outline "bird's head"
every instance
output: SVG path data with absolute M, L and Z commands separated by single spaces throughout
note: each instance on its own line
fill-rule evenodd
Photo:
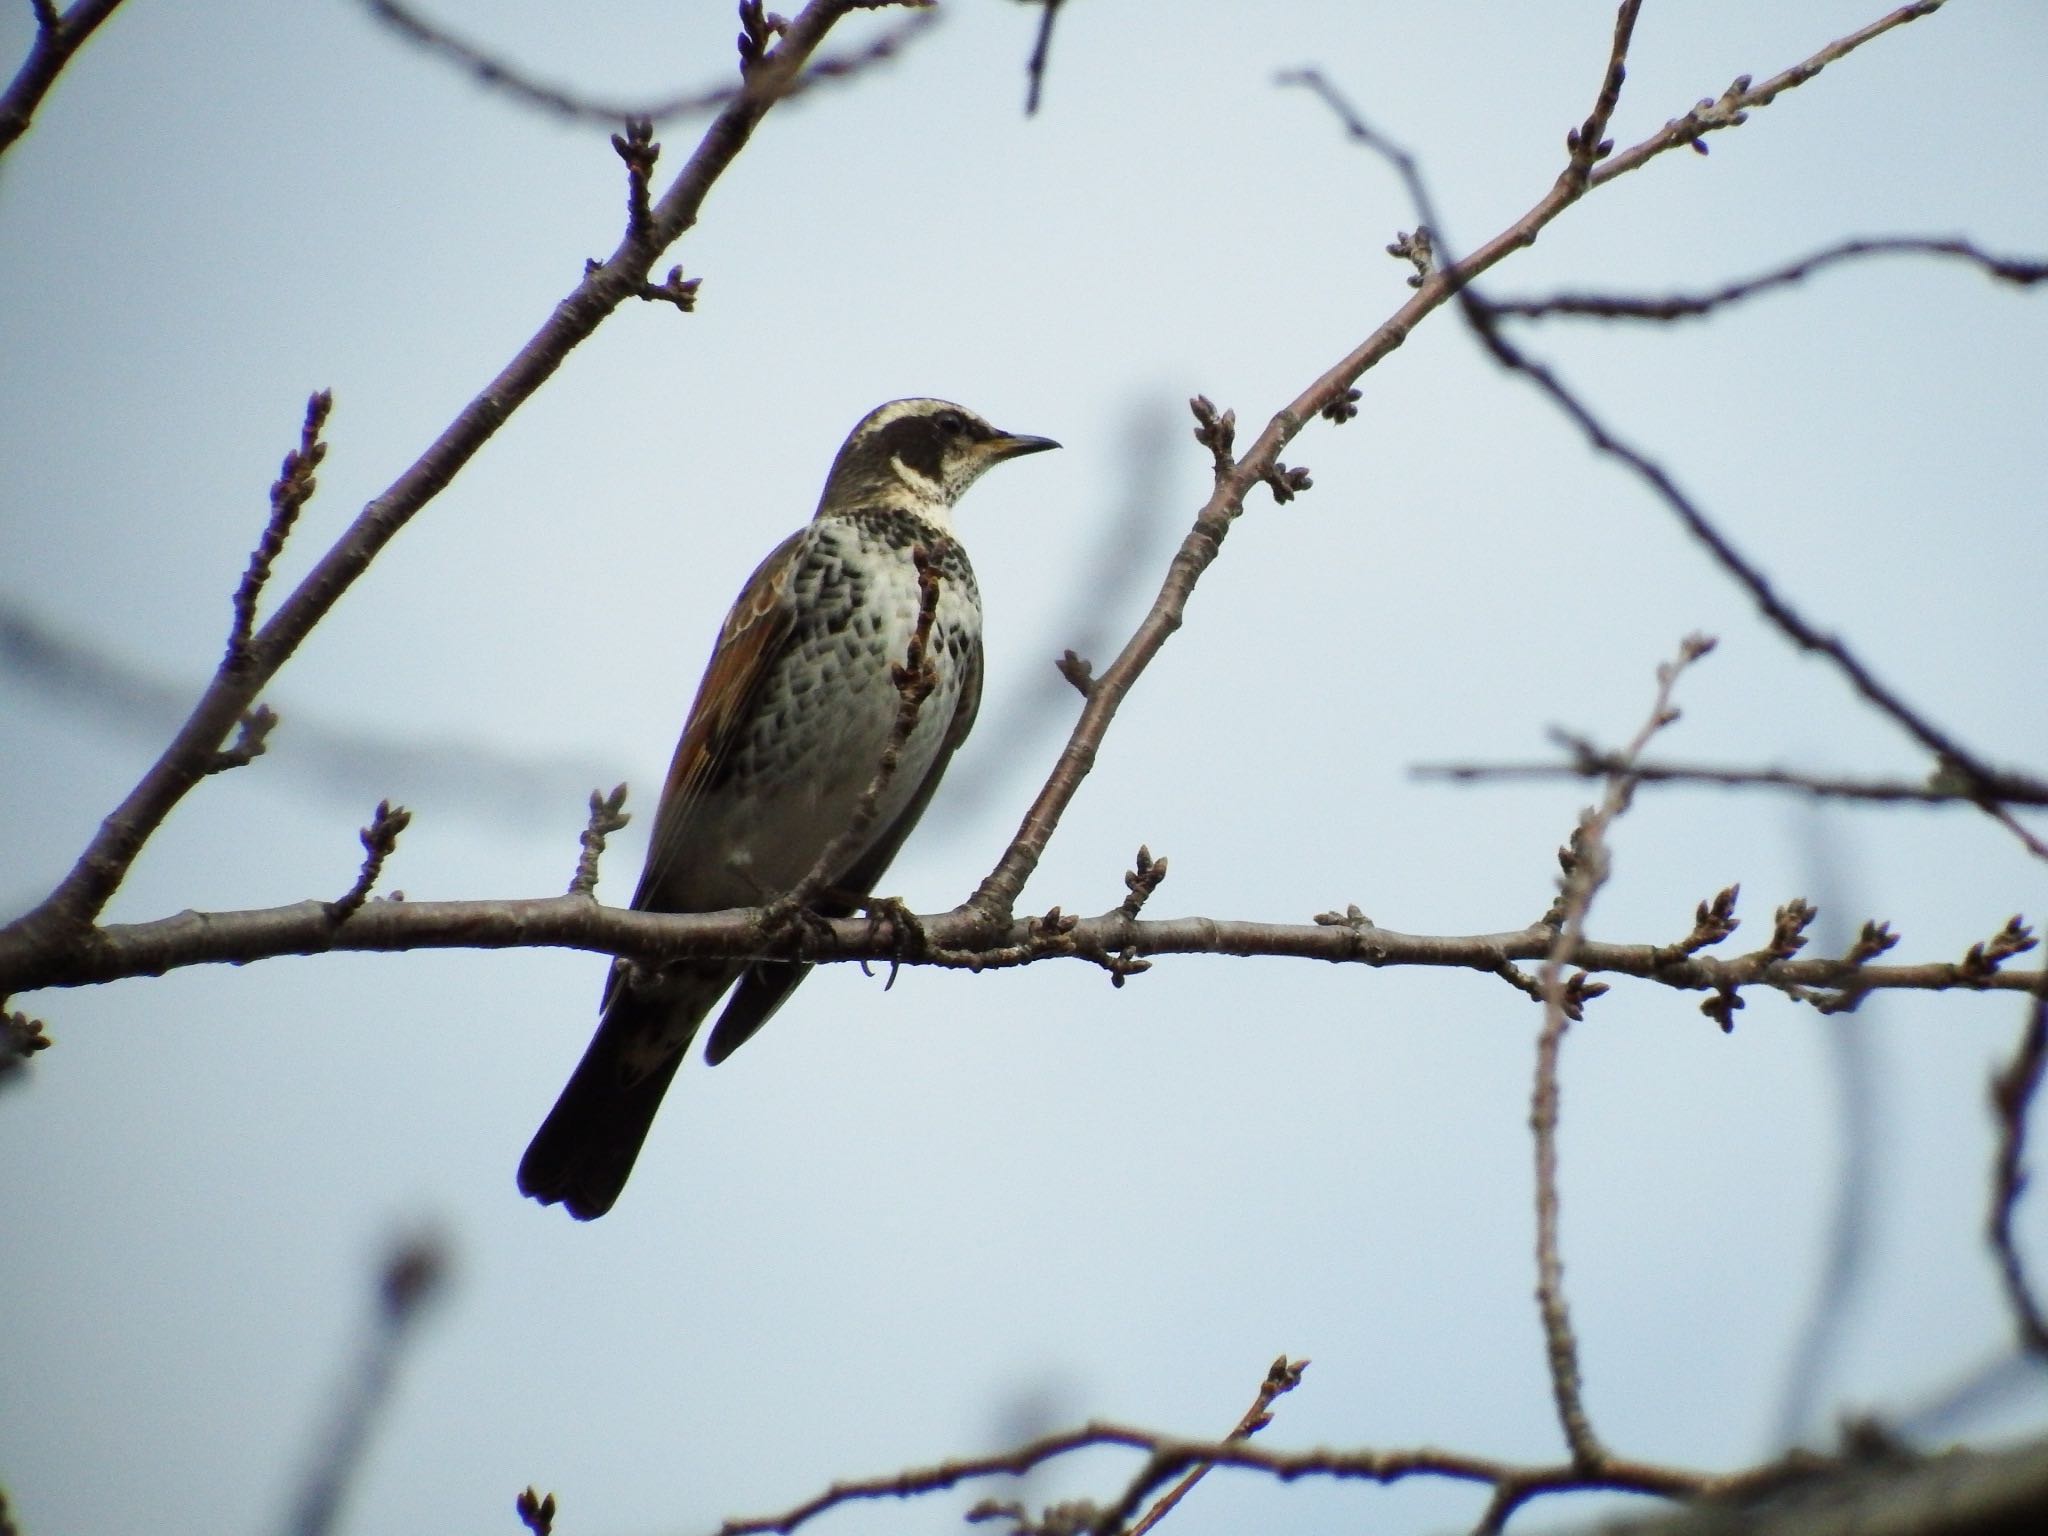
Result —
M 977 478 L 1002 460 L 1061 446 L 1049 438 L 1005 433 L 968 409 L 941 399 L 913 398 L 892 401 L 873 410 L 853 429 L 834 462 L 817 513 L 821 516 L 883 506 L 898 509 L 950 529 L 950 509 Z

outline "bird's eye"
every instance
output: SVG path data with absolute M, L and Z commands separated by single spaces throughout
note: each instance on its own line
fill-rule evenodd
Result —
M 940 414 L 936 419 L 936 423 L 943 433 L 956 435 L 964 432 L 966 425 L 964 417 L 958 412 L 948 411 Z

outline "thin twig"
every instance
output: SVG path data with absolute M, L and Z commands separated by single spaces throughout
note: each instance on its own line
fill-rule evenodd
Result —
M 532 898 L 368 903 L 339 931 L 327 920 L 328 903 L 317 899 L 262 909 L 190 911 L 143 922 L 100 924 L 88 943 L 54 946 L 21 929 L 0 931 L 0 997 L 37 988 L 87 986 L 202 964 L 243 964 L 294 955 L 464 949 L 566 948 L 665 964 L 686 960 L 797 958 L 789 941 L 764 935 L 752 909 L 700 914 L 640 913 L 566 895 Z M 1434 935 L 1354 923 L 1333 911 L 1308 924 L 1201 915 L 1131 921 L 1119 909 L 1050 926 L 1034 914 L 991 928 L 970 909 L 917 917 L 931 947 L 903 955 L 894 937 L 862 917 L 821 919 L 805 926 L 801 958 L 825 963 L 887 960 L 975 971 L 1074 960 L 1096 965 L 1127 947 L 1156 959 L 1180 955 L 1306 959 L 1379 968 L 1422 967 L 1498 975 L 1502 964 L 1542 962 L 1556 945 L 1556 927 L 1540 923 L 1506 932 Z M 1706 992 L 1765 986 L 1793 996 L 1829 989 L 1859 996 L 1877 992 L 2031 992 L 2044 982 L 2044 972 L 2003 967 L 1986 972 L 1949 959 L 1878 965 L 1866 956 L 1775 958 L 1762 949 L 1749 954 L 1676 956 L 1668 943 L 1585 941 L 1576 953 L 1575 968 L 1594 975 L 1627 976 L 1679 991 Z
M 1999 1130 L 1988 1232 L 2023 1347 L 2037 1356 L 2048 1358 L 2048 1321 L 2032 1290 L 2013 1232 L 2015 1210 L 2028 1181 L 2024 1162 L 2029 1113 L 2048 1065 L 2048 986 L 2034 997 L 2026 1029 L 2010 1063 L 1991 1082 L 1991 1099 Z
M 384 863 L 395 850 L 399 836 L 410 823 L 411 813 L 403 807 L 395 807 L 383 800 L 377 807 L 371 824 L 361 829 L 358 835 L 366 852 L 357 879 L 348 891 L 338 900 L 326 904 L 327 920 L 334 925 L 342 925 L 363 907 L 380 875 Z
M 246 766 L 267 750 L 267 739 L 280 720 L 278 715 L 266 705 L 259 704 L 244 714 L 238 726 L 236 738 L 231 745 L 215 753 L 205 769 L 208 775 Z
M 653 101 L 627 102 L 593 96 L 542 81 L 499 56 L 426 19 L 398 0 L 363 0 L 370 13 L 414 45 L 469 72 L 482 87 L 502 93 L 521 105 L 571 120 L 613 125 L 635 120 L 658 124 L 719 111 L 739 100 L 746 86 L 724 86 L 674 94 Z M 917 33 L 938 20 L 937 9 L 922 9 L 865 45 L 848 53 L 815 61 L 783 91 L 788 95 L 828 80 L 843 80 L 893 57 Z M 847 8 L 870 8 L 851 3 Z
M 1570 1005 L 1564 973 L 1582 942 L 1587 914 L 1611 867 L 1605 837 L 1613 821 L 1627 809 L 1634 791 L 1634 779 L 1625 769 L 1611 778 L 1601 804 L 1583 818 L 1574 836 L 1563 884 L 1556 941 L 1536 977 L 1546 1008 L 1539 1041 L 1530 1121 L 1535 1143 L 1538 1297 L 1557 1415 L 1575 1464 L 1596 1467 L 1607 1457 L 1584 1409 L 1576 1341 L 1563 1288 L 1556 1134 L 1560 1109 L 1559 1062 L 1563 1038 L 1575 1011 Z M 1712 639 L 1696 635 L 1686 638 L 1674 660 L 1659 667 L 1657 692 L 1651 713 L 1623 754 L 1625 763 L 1634 761 L 1656 734 L 1678 717 L 1670 699 L 1683 669 L 1712 649 Z
M 1567 134 L 1568 163 L 1564 175 L 1575 188 L 1584 189 L 1595 163 L 1613 151 L 1605 133 L 1618 103 L 1626 73 L 1626 62 L 1642 0 L 1622 0 L 1617 12 L 1609 59 L 1596 100 L 1584 123 Z
M 609 836 L 629 824 L 631 816 L 623 811 L 628 786 L 621 782 L 608 796 L 593 789 L 589 799 L 589 818 L 580 838 L 582 851 L 567 893 L 576 896 L 593 897 L 598 874 L 598 866 Z
M 1292 1361 L 1283 1354 L 1273 1362 L 1252 1405 L 1224 1439 L 1226 1443 L 1240 1442 L 1258 1433 L 1272 1421 L 1271 1406 L 1278 1398 L 1298 1386 L 1309 1360 Z M 1130 1528 L 1128 1536 L 1144 1536 L 1164 1518 L 1208 1472 L 1214 1464 L 1205 1461 L 1187 1471 L 1175 1485 L 1160 1496 L 1142 1518 Z
M 1799 281 L 1816 272 L 1871 255 L 1925 255 L 1953 257 L 1976 266 L 1995 279 L 2026 287 L 2048 280 L 2048 260 L 1994 256 L 1969 240 L 1956 238 L 1897 236 L 1848 239 L 1750 278 L 1732 282 L 1708 293 L 1651 298 L 1613 295 L 1563 293 L 1547 297 L 1487 301 L 1494 314 L 1530 319 L 1560 316 L 1667 321 L 1706 315 L 1714 310 Z
M 82 0 L 60 14 L 52 0 L 32 0 L 37 24 L 37 34 L 22 65 L 0 97 L 0 156 L 25 134 L 38 107 L 68 63 L 97 28 L 112 14 L 122 0 Z
M 1937 805 L 1976 805 L 1969 793 L 1958 785 L 1940 781 L 1871 780 L 1820 775 L 1784 768 L 1747 769 L 1668 762 L 1644 762 L 1628 769 L 1639 782 L 1735 788 L 1755 787 L 1791 790 L 1819 799 L 1841 799 L 1867 802 Z M 1563 733 L 1554 733 L 1571 754 L 1571 761 L 1555 763 L 1486 764 L 1422 764 L 1410 769 L 1417 779 L 1457 781 L 1605 778 L 1619 770 L 1620 754 Z M 2048 807 L 2048 785 L 2011 775 L 2009 804 Z
M 233 599 L 233 620 L 224 666 L 235 669 L 246 664 L 256 621 L 257 602 L 300 511 L 318 487 L 314 472 L 326 455 L 327 445 L 319 438 L 333 403 L 332 392 L 323 390 L 310 396 L 304 412 L 299 446 L 285 455 L 279 476 L 270 489 L 271 514 Z

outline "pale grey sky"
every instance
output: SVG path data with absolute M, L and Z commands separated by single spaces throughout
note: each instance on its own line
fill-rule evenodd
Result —
M 719 1070 L 685 1069 L 621 1206 L 588 1228 L 517 1198 L 512 1169 L 592 1027 L 602 960 L 554 953 L 300 959 L 26 998 L 58 1043 L 0 1104 L 0 1476 L 29 1532 L 276 1529 L 346 1380 L 382 1246 L 424 1226 L 452 1246 L 456 1282 L 408 1357 L 345 1522 L 348 1531 L 514 1530 L 510 1500 L 529 1481 L 561 1496 L 565 1531 L 700 1531 L 871 1474 L 1098 1416 L 1221 1434 L 1281 1351 L 1315 1360 L 1267 1434 L 1276 1446 L 1436 1444 L 1530 1460 L 1559 1454 L 1534 1307 L 1527 1102 L 1536 1011 L 1489 977 L 1169 959 L 1121 990 L 1080 964 L 993 975 L 820 973 L 761 1037 Z M 1386 242 L 1415 221 L 1394 179 L 1276 71 L 1315 63 L 1423 160 L 1455 243 L 1489 237 L 1548 187 L 1604 63 L 1611 5 L 1067 6 L 1040 116 L 1020 115 L 1034 10 L 963 2 L 896 64 L 776 110 L 673 258 L 705 282 L 697 315 L 646 305 L 618 314 L 385 554 L 280 678 L 271 755 L 192 794 L 134 870 L 116 918 L 339 895 L 379 796 L 416 812 L 385 881 L 415 897 L 552 894 L 568 881 L 591 784 L 656 785 L 719 618 L 758 556 L 806 516 L 844 431 L 881 399 L 934 392 L 1067 448 L 976 488 L 961 519 L 988 605 L 990 676 L 980 728 L 888 885 L 923 910 L 952 906 L 996 858 L 1074 715 L 1049 666 L 1068 644 L 1105 659 L 1143 610 L 1207 484 L 1182 401 L 1198 390 L 1262 423 L 1406 296 Z M 308 391 L 336 391 L 321 487 L 279 569 L 289 581 L 494 372 L 620 231 L 624 178 L 600 128 L 537 118 L 391 38 L 357 4 L 133 3 L 62 80 L 0 178 L 0 603 L 183 697 L 205 677 Z M 1103 910 L 1140 841 L 1173 860 L 1152 911 L 1298 920 L 1348 902 L 1406 932 L 1493 932 L 1541 912 L 1582 787 L 1449 788 L 1410 780 L 1416 762 L 1540 756 L 1551 723 L 1623 740 L 1682 633 L 1724 642 L 1684 683 L 1671 756 L 1911 774 L 1925 766 L 1822 665 L 1796 657 L 1649 498 L 1439 314 L 1365 382 L 1358 420 L 1301 437 L 1316 488 L 1283 508 L 1255 495 L 1177 635 L 1129 702 L 1025 901 Z M 1566 1042 L 1564 1247 L 1592 1415 L 1621 1450 L 1718 1467 L 1768 1453 L 1825 1246 L 1841 1138 L 1827 1029 L 1866 1043 L 1879 1131 L 1868 1268 L 1812 1394 L 1818 1435 L 1843 1411 L 1907 1412 L 2004 1348 L 2009 1326 L 1980 1240 L 1989 1142 L 1983 1083 L 2021 1021 L 2009 998 L 1883 998 L 1843 1024 L 1758 995 L 1725 1038 L 1686 996 L 1619 983 Z M 1830 629 L 1992 759 L 2044 769 L 2041 384 L 2048 302 L 1954 267 L 1895 260 L 1837 272 L 1706 323 L 1631 331 L 1555 321 L 1523 333 Z M 1879 41 L 1713 142 L 1601 191 L 1498 273 L 1492 292 L 1706 286 L 1852 234 L 1967 232 L 1997 251 L 2045 251 L 2048 11 L 1962 2 Z M 1686 790 L 1645 795 L 1618 829 L 1596 936 L 1676 940 L 1701 897 L 1741 880 L 1745 946 L 1795 894 L 1894 922 L 1904 958 L 1954 958 L 2016 911 L 2048 916 L 2048 872 L 1982 816 L 1833 811 Z M 0 665 L 0 906 L 46 891 L 163 739 L 10 662 Z M 736 26 L 728 5 L 441 3 L 432 14 L 551 78 L 613 96 L 720 80 Z M 1614 133 L 1631 143 L 1743 72 L 1765 75 L 1880 13 L 1872 1 L 1650 3 Z M 1474 1517 L 1470 1489 L 1316 1487 L 1218 1475 L 1172 1517 L 1176 1531 L 1446 1528 Z M 822 1532 L 945 1531 L 995 1486 L 832 1518 Z M 1127 1462 L 1096 1455 L 1030 1482 L 1029 1498 L 1115 1493 Z M 2038 1382 L 1962 1432 L 2048 1423 Z M 629 894 L 645 819 L 617 841 L 601 893 Z M 30 15 L 0 15 L 0 61 L 22 56 Z M 696 125 L 668 125 L 662 175 L 683 163 Z M 2048 1266 L 2048 1214 L 2033 1204 L 2022 1230 Z

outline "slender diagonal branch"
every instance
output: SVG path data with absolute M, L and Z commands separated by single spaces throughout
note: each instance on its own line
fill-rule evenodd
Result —
M 1300 1384 L 1308 1360 L 1291 1361 L 1283 1354 L 1271 1366 L 1252 1405 L 1225 1438 L 1226 1443 L 1242 1441 L 1264 1429 L 1272 1421 L 1271 1406 L 1277 1399 Z M 1203 1462 L 1191 1469 L 1153 1503 L 1141 1519 L 1130 1528 L 1129 1536 L 1145 1536 L 1184 1498 L 1212 1467 L 1213 1463 Z
M 1538 974 L 1536 983 L 1544 1001 L 1544 1021 L 1538 1044 L 1530 1123 L 1534 1134 L 1538 1280 L 1537 1293 L 1556 1408 L 1575 1465 L 1597 1466 L 1608 1454 L 1596 1436 L 1583 1405 L 1577 1345 L 1563 1288 L 1557 1146 L 1560 1098 L 1559 1066 L 1563 1036 L 1578 1011 L 1566 986 L 1565 972 L 1583 943 L 1585 923 L 1593 900 L 1612 868 L 1606 845 L 1607 830 L 1631 803 L 1636 781 L 1626 768 L 1612 777 L 1600 805 L 1584 817 L 1573 837 L 1559 903 L 1556 939 Z M 1659 667 L 1656 698 L 1648 718 L 1622 754 L 1624 764 L 1634 762 L 1658 732 L 1677 718 L 1671 694 L 1684 669 L 1712 649 L 1713 640 L 1695 634 L 1683 642 L 1675 660 Z
M 37 35 L 25 60 L 4 92 L 0 92 L 0 155 L 4 155 L 26 132 L 39 106 L 60 75 L 95 30 L 116 10 L 122 0 L 80 0 L 67 11 L 58 12 L 53 2 L 37 4 Z

